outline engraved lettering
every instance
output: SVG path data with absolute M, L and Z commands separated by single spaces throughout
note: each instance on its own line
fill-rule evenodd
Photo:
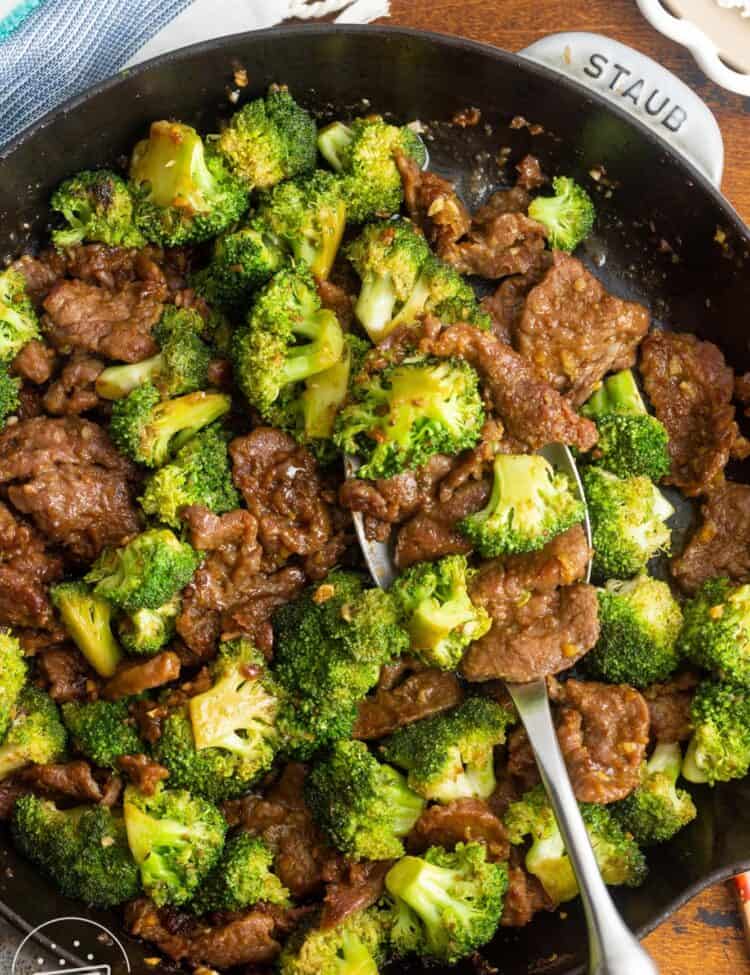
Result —
M 604 68 L 608 62 L 608 58 L 604 55 L 600 53 L 594 53 L 590 55 L 589 64 L 583 70 L 585 74 L 592 78 L 596 79 L 600 78 L 603 72 Z
M 644 86 L 644 79 L 639 79 L 631 84 L 621 93 L 623 98 L 631 99 L 634 105 L 638 106 L 638 99 Z
M 615 73 L 613 78 L 608 87 L 612 90 L 614 90 L 621 77 L 630 75 L 631 71 L 628 69 L 617 64 L 613 64 L 613 68 Z
M 658 87 L 650 93 L 645 103 L 645 109 L 647 113 L 652 116 L 655 116 L 661 113 L 669 103 L 669 96 L 665 95 L 659 105 L 655 107 L 652 104 L 652 99 L 660 94 Z
M 667 116 L 662 120 L 662 124 L 669 130 L 673 132 L 678 132 L 683 124 L 687 119 L 687 112 L 681 107 L 676 105 L 671 110 Z

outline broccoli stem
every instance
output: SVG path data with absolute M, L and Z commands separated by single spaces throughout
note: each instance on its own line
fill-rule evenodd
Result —
M 342 359 L 327 369 L 308 377 L 305 389 L 300 398 L 303 412 L 305 436 L 310 439 L 328 438 L 332 435 L 337 411 L 344 400 L 347 392 L 351 367 L 351 349 L 345 344 Z
M 339 968 L 341 975 L 378 975 L 378 968 L 369 950 L 359 937 L 350 932 L 346 932 L 342 939 L 342 949 L 343 957 L 340 961 Z
M 614 413 L 640 415 L 648 413 L 646 407 L 631 370 L 624 370 L 606 379 L 580 411 L 586 416 L 592 418 Z
M 298 382 L 329 368 L 341 359 L 344 346 L 343 333 L 335 315 L 331 311 L 323 310 L 308 320 L 301 319 L 295 326 L 295 332 L 311 340 L 309 344 L 288 347 L 287 355 L 281 370 L 284 384 Z
M 343 154 L 352 141 L 353 136 L 350 128 L 342 122 L 338 121 L 330 124 L 322 129 L 318 135 L 318 148 L 321 154 L 336 172 L 340 172 L 344 169 Z
M 647 763 L 647 771 L 649 775 L 662 773 L 669 777 L 672 783 L 676 783 L 679 776 L 682 763 L 682 753 L 678 742 L 659 742 L 656 746 Z
M 396 300 L 391 273 L 368 275 L 363 281 L 361 290 L 355 308 L 356 317 L 363 325 L 371 338 L 382 336 L 393 317 L 393 313 Z
M 700 760 L 698 754 L 698 749 L 697 736 L 693 735 L 689 743 L 688 748 L 683 761 L 681 771 L 683 777 L 688 781 L 694 784 L 705 784 L 709 782 L 709 776 L 701 766 Z
M 163 355 L 159 353 L 138 363 L 110 367 L 102 371 L 97 378 L 95 385 L 97 394 L 104 399 L 113 400 L 125 397 L 134 389 L 144 382 L 151 380 L 161 372 L 163 365 Z

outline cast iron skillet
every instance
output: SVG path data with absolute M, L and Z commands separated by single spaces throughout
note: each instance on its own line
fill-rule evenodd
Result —
M 436 121 L 429 144 L 432 167 L 455 180 L 470 205 L 504 180 L 494 160 L 501 146 L 511 149 L 505 180 L 512 182 L 512 164 L 529 150 L 540 156 L 545 172 L 570 174 L 592 187 L 588 170 L 603 166 L 615 191 L 597 196 L 598 223 L 585 257 L 611 291 L 648 304 L 657 322 L 696 332 L 718 343 L 738 372 L 750 367 L 746 322 L 750 306 L 749 233 L 731 207 L 697 170 L 624 112 L 552 72 L 512 54 L 467 41 L 400 29 L 308 26 L 231 36 L 166 55 L 106 82 L 51 113 L 0 153 L 0 256 L 12 257 L 45 241 L 48 194 L 62 178 L 78 170 L 116 162 L 142 136 L 153 118 L 175 117 L 210 132 L 234 109 L 225 96 L 236 61 L 247 67 L 250 83 L 242 98 L 258 96 L 271 81 L 286 82 L 301 101 L 324 117 L 379 111 L 403 120 Z M 627 922 L 643 935 L 705 885 L 750 867 L 750 781 L 695 791 L 701 814 L 693 825 L 650 855 L 651 874 L 643 889 L 616 892 Z M 566 905 L 567 918 L 544 914 L 523 930 L 502 932 L 482 955 L 506 975 L 539 972 L 559 974 L 577 972 L 586 952 L 582 919 L 576 905 Z M 95 918 L 119 934 L 117 915 L 87 911 L 78 903 L 61 898 L 27 863 L 15 855 L 6 834 L 0 832 L 0 911 L 23 931 L 56 917 L 75 915 Z M 459 130 L 446 124 L 456 111 L 470 105 L 481 108 L 483 125 Z M 155 971 L 143 960 L 155 952 L 125 939 L 133 971 L 141 975 Z M 541 136 L 508 126 L 517 114 L 544 126 Z M 391 969 L 399 974 L 419 970 L 421 966 L 401 963 Z M 715 241 L 717 226 L 725 233 L 723 246 Z M 459 972 L 476 971 L 468 962 Z M 112 975 L 125 975 L 124 963 Z

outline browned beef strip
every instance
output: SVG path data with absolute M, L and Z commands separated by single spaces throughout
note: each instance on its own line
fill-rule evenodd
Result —
M 523 191 L 536 189 L 543 185 L 547 182 L 547 178 L 542 171 L 539 160 L 535 156 L 528 154 L 523 157 L 516 165 L 516 169 L 518 173 L 517 184 L 517 188 Z M 528 206 L 528 200 L 525 205 L 518 206 L 518 209 L 526 210 Z
M 342 876 L 327 884 L 320 924 L 321 928 L 334 928 L 353 913 L 366 909 L 376 903 L 383 896 L 385 876 L 395 861 L 384 861 L 365 861 L 361 863 L 347 862 L 342 872 Z
M 261 573 L 255 576 L 239 595 L 239 600 L 231 605 L 222 615 L 222 639 L 231 639 L 239 635 L 249 636 L 255 644 L 265 655 L 270 657 L 273 645 L 273 632 L 271 624 L 271 618 L 276 609 L 298 596 L 307 582 L 306 573 L 298 566 L 286 566 L 271 574 Z
M 471 598 L 488 611 L 494 624 L 488 633 L 470 646 L 461 664 L 464 676 L 473 681 L 483 681 L 495 678 L 523 682 L 568 669 L 594 645 L 598 637 L 598 603 L 594 586 L 575 582 L 585 575 L 590 554 L 581 525 L 574 527 L 554 539 L 541 551 L 484 562 L 471 585 Z
M 397 152 L 394 157 L 402 179 L 406 207 L 410 217 L 423 231 L 429 242 L 434 245 L 439 255 L 466 234 L 472 224 L 469 212 L 457 196 L 451 182 L 427 170 L 423 171 L 414 160 Z
M 463 692 L 459 682 L 454 674 L 434 669 L 426 669 L 412 673 L 396 685 L 389 687 L 380 687 L 371 695 L 359 702 L 357 719 L 352 737 L 363 740 L 373 740 L 385 737 L 400 727 L 452 708 L 463 701 Z
M 23 770 L 19 775 L 20 781 L 30 787 L 35 792 L 65 797 L 81 802 L 85 801 L 98 802 L 103 798 L 102 788 L 93 776 L 89 762 L 82 760 L 78 760 L 59 764 L 33 765 Z
M 330 280 L 316 282 L 317 291 L 323 308 L 333 311 L 343 328 L 347 331 L 351 328 L 354 316 L 352 295 L 339 285 Z
M 699 682 L 697 675 L 687 672 L 678 675 L 669 681 L 652 685 L 644 690 L 643 694 L 649 710 L 651 739 L 656 743 L 686 741 L 692 733 L 691 706 L 696 686 Z
M 645 306 L 611 296 L 579 260 L 561 252 L 555 252 L 553 264 L 539 283 L 529 293 L 515 331 L 513 344 L 533 365 L 539 376 L 577 405 L 585 402 L 606 373 L 628 368 L 634 364 L 637 346 L 648 330 L 649 314 Z
M 452 850 L 457 843 L 481 842 L 487 847 L 487 859 L 494 861 L 506 861 L 509 854 L 509 842 L 504 825 L 483 800 L 472 798 L 462 798 L 443 805 L 432 805 L 424 811 L 408 836 L 407 843 L 410 852 L 420 853 L 432 846 L 440 846 Z
M 733 388 L 733 374 L 719 348 L 712 343 L 701 341 L 691 334 L 657 331 L 650 334 L 642 344 L 640 366 L 646 392 L 652 402 L 656 415 L 668 431 L 671 470 L 664 483 L 673 485 L 689 496 L 699 495 L 707 491 L 723 471 L 738 433 L 734 407 L 731 403 Z
M 466 516 L 479 510 L 485 505 L 490 493 L 490 484 L 485 481 L 470 481 L 459 487 L 447 500 L 432 502 L 403 525 L 398 532 L 394 556 L 397 567 L 402 570 L 417 562 L 434 560 L 450 554 L 465 554 L 471 551 L 471 545 L 457 527 L 458 522 Z
M 12 364 L 12 372 L 36 385 L 44 384 L 52 377 L 57 357 L 56 352 L 42 341 L 34 339 L 27 343 L 15 357 Z
M 542 279 L 552 264 L 552 253 L 546 250 L 541 252 L 536 262 L 525 273 L 512 275 L 501 282 L 493 294 L 484 298 L 481 303 L 482 309 L 489 314 L 492 320 L 493 333 L 502 342 L 510 344 L 522 314 L 527 295 Z
M 66 645 L 54 646 L 41 652 L 37 658 L 37 672 L 44 680 L 47 692 L 51 698 L 61 704 L 70 701 L 83 701 L 96 692 L 98 685 L 98 678 L 76 646 Z
M 0 625 L 48 629 L 54 625 L 53 614 L 47 590 L 49 584 L 60 579 L 64 566 L 60 557 L 47 551 L 43 540 L 36 530 L 16 517 L 5 504 L 0 501 Z
M 19 393 L 19 405 L 16 415 L 19 421 L 30 419 L 37 417 L 43 414 L 43 406 L 41 392 L 38 388 L 26 381 L 23 381 Z
M 0 823 L 11 819 L 17 799 L 21 796 L 27 794 L 31 791 L 29 786 L 22 783 L 17 775 L 13 775 L 0 781 Z
M 508 436 L 533 451 L 549 443 L 564 443 L 584 451 L 588 450 L 597 442 L 596 428 L 592 421 L 579 417 L 568 401 L 561 396 L 549 383 L 539 378 L 533 365 L 525 358 L 490 334 L 465 324 L 452 326 L 433 336 L 427 336 L 420 344 L 420 350 L 442 357 L 461 356 L 477 369 L 492 399 L 496 413 L 502 421 Z
M 164 651 L 142 662 L 126 662 L 121 664 L 117 672 L 105 685 L 101 693 L 105 699 L 114 700 L 142 693 L 143 691 L 162 686 L 178 678 L 180 671 L 180 662 L 178 657 L 173 651 Z
M 99 405 L 101 401 L 95 389 L 95 381 L 105 365 L 99 360 L 85 355 L 79 356 L 74 355 L 65 364 L 60 374 L 50 386 L 43 398 L 44 410 L 53 415 L 76 415 L 93 409 Z
M 36 307 L 40 307 L 49 292 L 56 282 L 65 276 L 66 270 L 66 261 L 64 255 L 51 248 L 38 256 L 24 255 L 11 266 L 23 275 L 26 282 L 26 289 Z
M 166 276 L 160 265 L 168 262 L 165 252 L 155 247 L 147 247 L 140 250 L 118 247 L 112 247 L 99 243 L 92 243 L 73 247 L 65 250 L 68 276 L 113 291 L 119 290 L 127 284 L 136 281 L 147 282 L 162 289 L 166 292 L 168 288 Z
M 529 923 L 537 912 L 544 910 L 552 910 L 556 905 L 550 900 L 538 878 L 530 874 L 520 865 L 510 865 L 509 870 L 509 882 L 504 901 L 501 925 L 505 927 L 522 927 Z
M 117 759 L 117 765 L 143 795 L 153 795 L 159 784 L 169 776 L 169 770 L 144 754 L 122 755 Z
M 42 330 L 59 353 L 69 353 L 75 350 L 129 363 L 141 361 L 159 351 L 151 333 L 161 316 L 166 295 L 166 286 L 157 282 L 132 281 L 113 291 L 77 280 L 59 281 L 44 301 L 45 314 L 42 320 Z

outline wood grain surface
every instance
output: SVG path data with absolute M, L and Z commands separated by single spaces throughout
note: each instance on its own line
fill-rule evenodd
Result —
M 663 64 L 699 93 L 715 113 L 723 135 L 726 153 L 723 190 L 744 219 L 750 223 L 750 100 L 722 90 L 705 77 L 687 51 L 654 30 L 641 16 L 633 0 L 477 0 L 391 0 L 391 18 L 383 22 L 455 34 L 515 51 L 546 34 L 567 30 L 587 30 L 603 33 L 632 46 Z M 705 891 L 648 937 L 646 944 L 659 964 L 661 975 L 750 975 L 750 966 L 731 890 L 723 884 Z

